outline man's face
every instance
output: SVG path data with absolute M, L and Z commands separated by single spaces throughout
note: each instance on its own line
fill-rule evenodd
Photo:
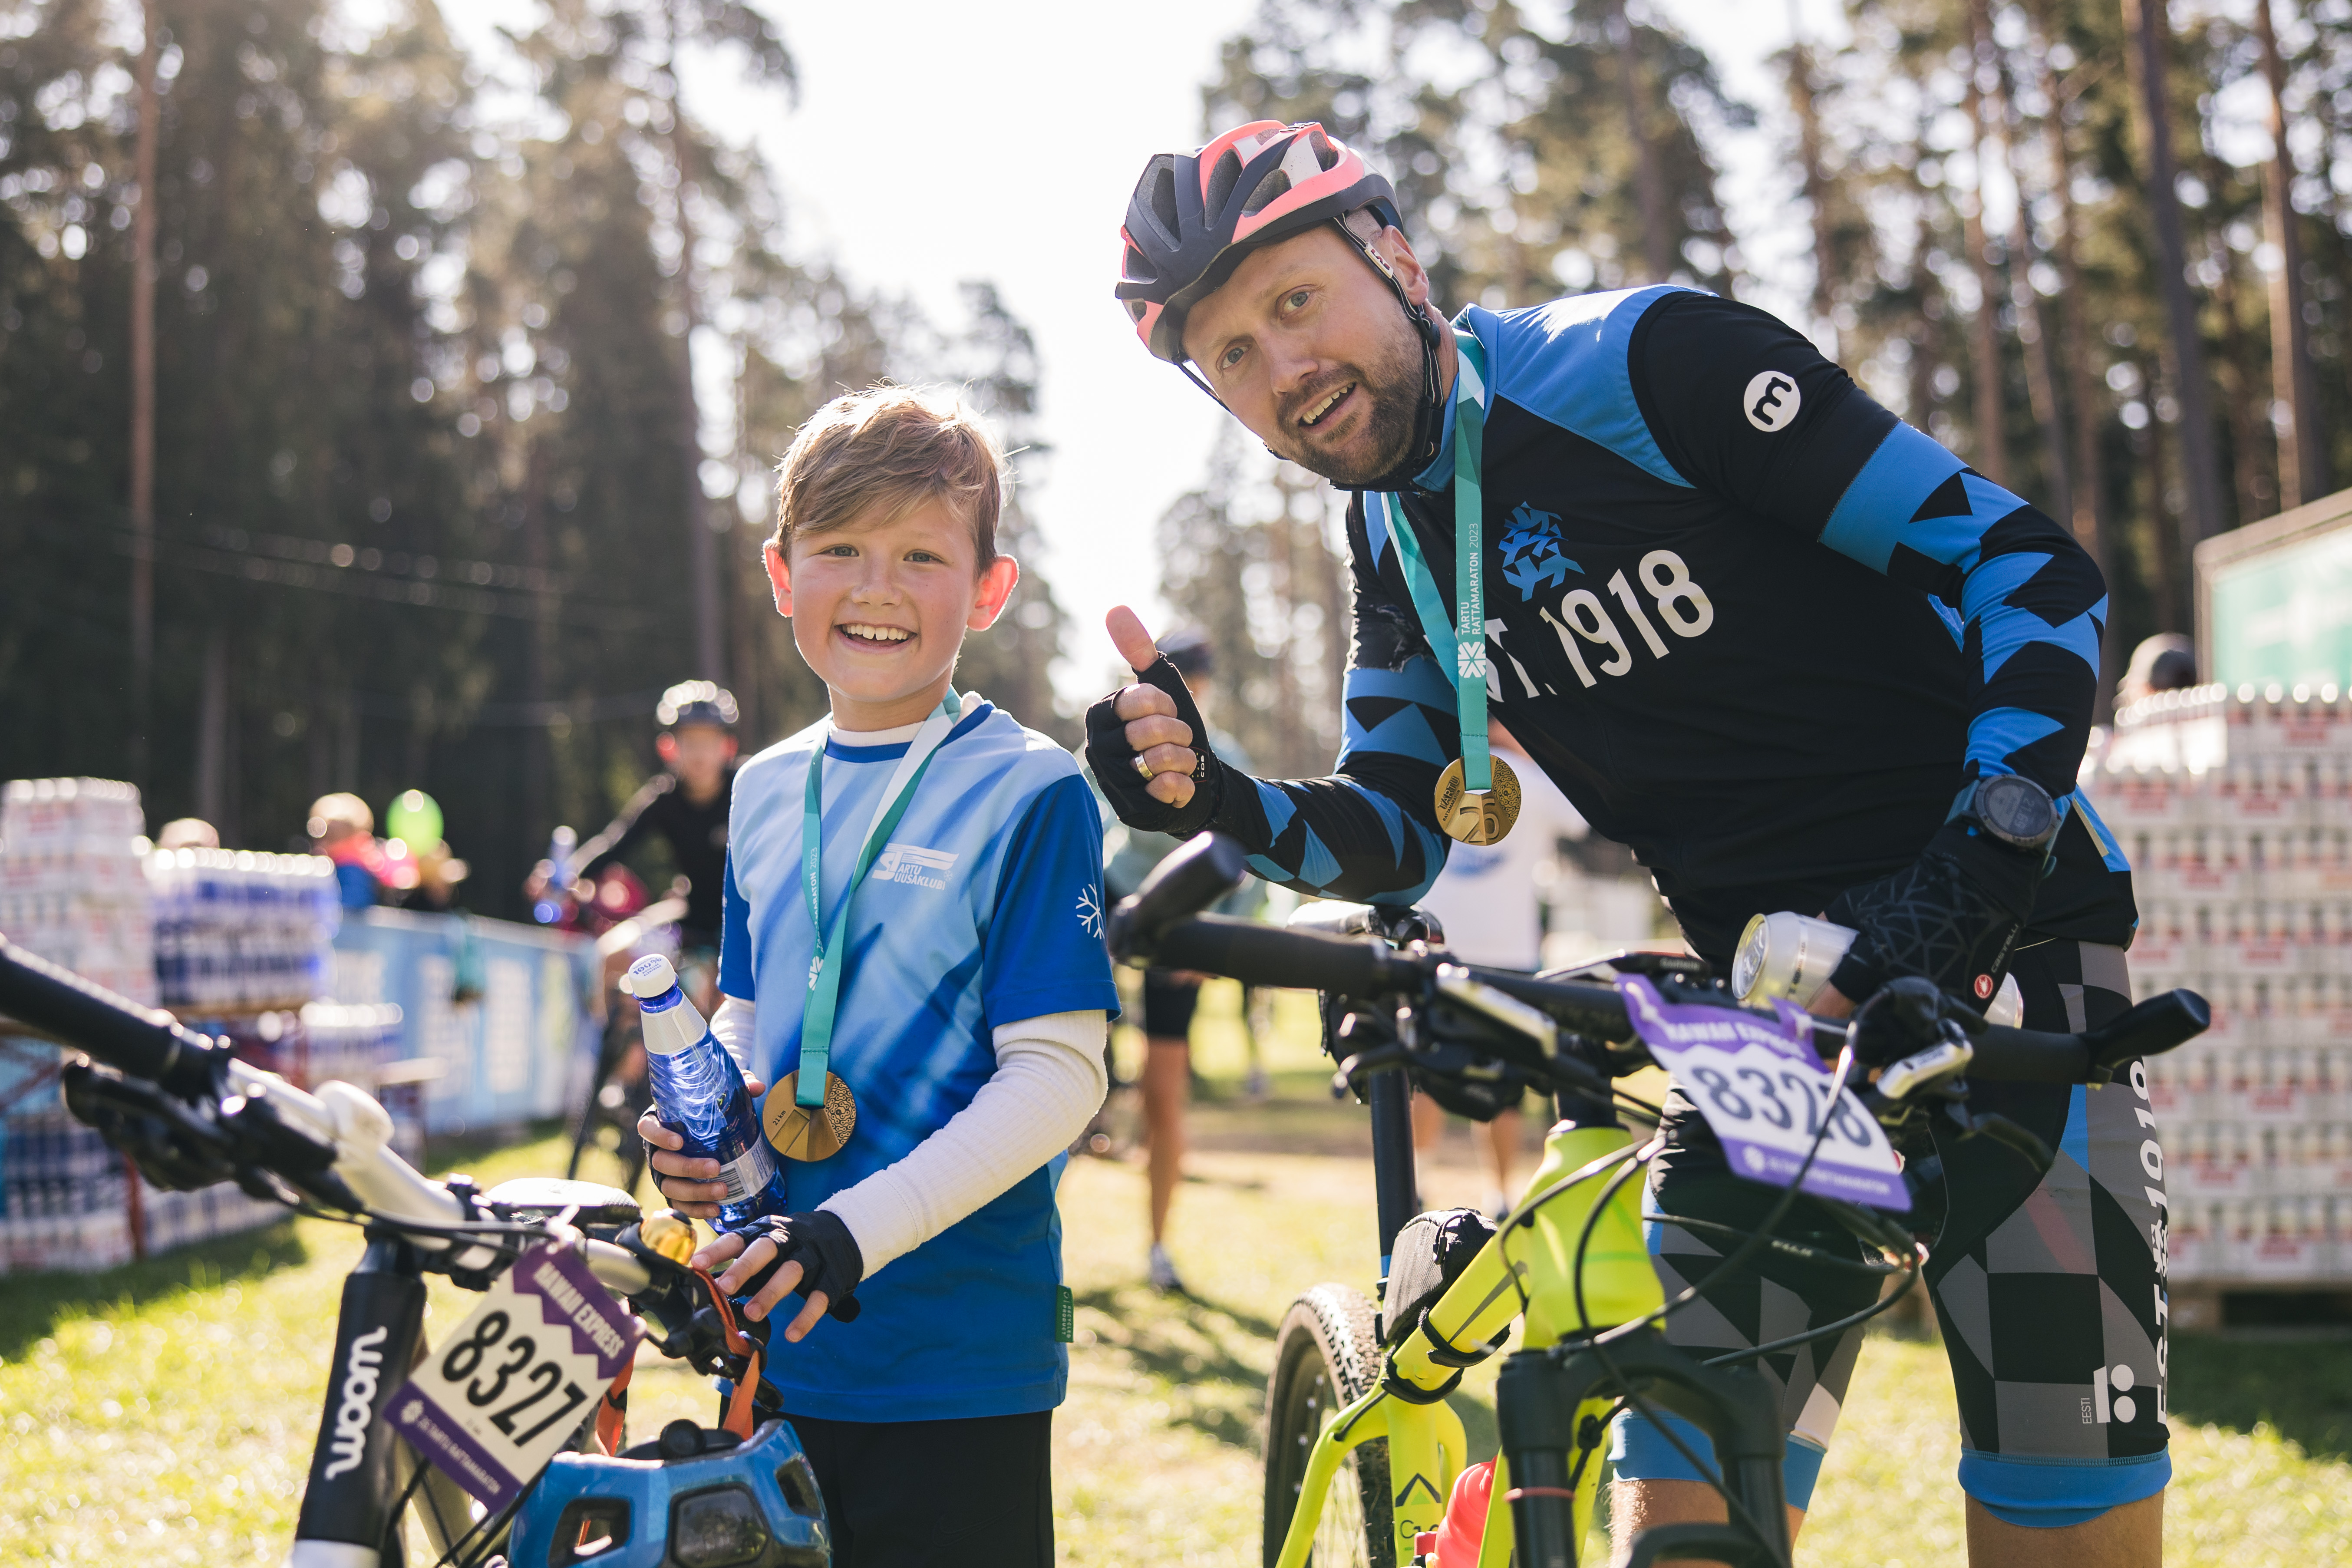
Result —
M 1186 320 L 1182 347 L 1226 406 L 1272 450 L 1345 487 L 1361 487 L 1393 470 L 1408 455 L 1423 387 L 1423 350 L 1388 284 L 1342 237 L 1327 225 L 1250 253 L 1223 285 L 1192 309 Z M 1430 284 L 1400 232 L 1382 230 L 1373 247 L 1391 262 L 1416 309 L 1426 307 Z
M 726 765 L 737 755 L 737 737 L 719 726 L 696 723 L 680 725 L 657 741 L 657 752 L 686 788 L 688 798 L 699 803 L 715 795 L 722 784 Z

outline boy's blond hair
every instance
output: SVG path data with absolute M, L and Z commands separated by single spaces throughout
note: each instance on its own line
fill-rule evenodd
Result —
M 881 521 L 894 521 L 937 497 L 971 524 L 976 547 L 975 571 L 985 571 L 996 560 L 995 532 L 1007 485 L 1002 451 L 975 413 L 953 393 L 880 384 L 833 399 L 803 424 L 779 465 L 778 510 L 771 544 L 787 555 L 793 540 L 842 528 L 877 507 Z

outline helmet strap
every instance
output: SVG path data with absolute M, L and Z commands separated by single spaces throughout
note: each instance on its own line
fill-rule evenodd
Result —
M 1412 482 L 1434 457 L 1440 444 L 1444 407 L 1438 352 L 1441 330 L 1425 309 L 1416 309 L 1391 265 L 1338 216 L 1330 221 L 1370 268 L 1386 280 L 1420 340 L 1423 348 L 1424 384 L 1412 437 L 1397 468 L 1360 489 L 1369 491 L 1400 491 Z

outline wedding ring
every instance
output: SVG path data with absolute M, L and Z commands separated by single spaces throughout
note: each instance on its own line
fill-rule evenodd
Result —
M 1133 760 L 1134 766 L 1140 776 L 1148 783 L 1155 776 L 1152 769 L 1143 756 L 1138 754 Z

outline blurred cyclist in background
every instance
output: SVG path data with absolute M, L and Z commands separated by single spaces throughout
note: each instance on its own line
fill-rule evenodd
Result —
M 1190 1032 L 1203 977 L 1196 973 L 1154 967 L 1143 973 L 1140 1022 L 1147 1041 L 1140 1079 L 1148 1152 L 1150 1245 L 1147 1267 L 1151 1286 L 1161 1292 L 1181 1293 L 1183 1288 L 1164 1245 L 1173 1193 L 1181 1177 L 1191 1075 Z M 1103 805 L 1106 826 L 1104 889 L 1112 903 L 1134 893 L 1160 861 L 1181 843 L 1169 835 L 1131 829 L 1118 822 L 1089 770 L 1087 775 Z M 1206 714 L 1213 714 L 1213 647 L 1202 631 L 1187 628 L 1169 633 L 1158 641 L 1159 650 L 1191 681 Z M 1253 877 L 1213 909 L 1222 914 L 1253 918 L 1265 903 L 1265 885 Z M 1239 754 L 1238 745 L 1209 719 L 1219 757 Z M 1250 1029 L 1246 994 L 1242 1009 L 1244 1029 Z
M 687 880 L 686 911 L 678 922 L 681 973 L 691 966 L 714 976 L 722 918 L 722 894 L 729 813 L 738 751 L 738 705 L 730 692 L 709 681 L 689 679 L 666 690 L 656 711 L 662 731 L 656 746 L 665 770 L 649 779 L 606 827 L 577 850 L 575 877 L 593 880 L 610 865 L 656 834 L 666 840 L 679 872 Z M 535 869 L 526 889 L 534 900 L 547 891 L 551 867 L 544 860 Z

